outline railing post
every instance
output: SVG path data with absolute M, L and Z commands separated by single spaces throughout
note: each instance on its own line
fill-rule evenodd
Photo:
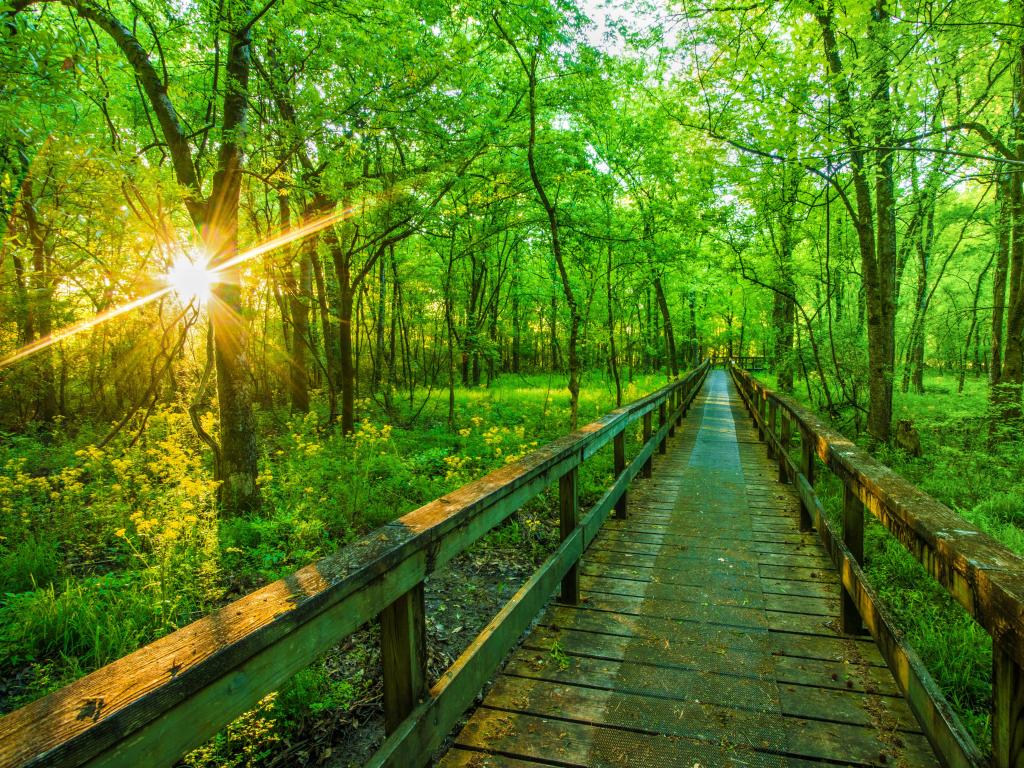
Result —
M 780 439 L 781 450 L 778 457 L 778 479 L 780 483 L 787 483 L 789 480 L 787 469 L 787 460 L 791 439 L 791 424 L 790 420 L 784 411 L 781 416 Z
M 814 476 L 815 472 L 814 453 L 811 437 L 806 429 L 801 428 L 801 471 L 810 487 L 813 488 L 815 480 Z M 806 505 L 801 496 L 800 513 L 800 531 L 810 531 L 813 527 L 813 521 L 812 511 Z
M 772 438 L 776 436 L 777 420 L 777 404 L 775 400 L 768 400 L 768 407 L 769 415 L 768 428 L 767 455 L 769 459 L 775 458 L 775 450 Z
M 759 440 L 765 440 L 764 420 L 765 412 L 765 405 L 766 399 L 763 390 L 755 388 L 754 392 L 756 398 L 754 407 L 755 407 L 757 414 L 756 420 Z
M 864 507 L 855 490 L 849 483 L 844 483 L 843 526 L 842 531 L 844 543 L 857 563 L 863 565 L 864 539 Z M 840 614 L 842 631 L 847 634 L 859 634 L 863 627 L 858 605 L 847 592 L 844 586 L 840 582 Z
M 643 442 L 645 447 L 650 440 L 652 435 L 652 416 L 650 410 L 643 415 Z M 653 454 L 644 462 L 641 473 L 641 477 L 648 478 L 652 477 L 653 465 Z
M 625 446 L 625 428 L 624 428 L 614 436 L 613 440 L 614 462 L 614 471 L 617 480 L 626 469 Z M 628 491 L 624 490 L 622 494 L 616 502 L 615 507 L 615 517 L 622 519 L 627 518 L 627 497 Z
M 387 734 L 393 733 L 417 705 L 426 687 L 426 670 L 427 660 L 424 592 L 424 584 L 420 582 L 381 612 L 381 657 L 383 669 L 383 702 L 385 717 L 385 730 Z
M 562 541 L 571 536 L 578 524 L 577 468 L 574 467 L 559 478 L 559 503 L 560 537 Z M 578 561 L 569 570 L 563 578 L 561 585 L 560 602 L 574 605 L 579 603 Z
M 675 430 L 677 422 L 677 414 L 679 407 L 679 387 L 675 387 L 672 391 L 669 400 L 669 426 L 668 437 L 675 437 Z
M 997 639 L 993 641 L 993 691 L 992 730 L 993 764 L 994 768 L 1018 768 L 1024 759 L 1024 673 L 1012 656 Z
M 658 425 L 659 433 L 667 421 L 666 414 L 666 404 L 663 400 L 659 405 L 658 413 L 659 417 Z M 663 435 L 658 444 L 658 453 L 664 455 L 667 450 L 667 437 Z

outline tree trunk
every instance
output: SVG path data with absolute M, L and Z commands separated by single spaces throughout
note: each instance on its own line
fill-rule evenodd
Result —
M 312 292 L 311 261 L 310 251 L 316 248 L 316 235 L 311 235 L 301 242 L 297 249 L 283 248 L 280 267 L 283 276 L 287 307 L 282 306 L 282 318 L 288 331 L 286 335 L 288 357 L 286 383 L 292 412 L 306 413 L 309 409 L 307 351 L 309 328 L 309 302 Z M 290 208 L 288 195 L 280 194 L 279 207 L 282 230 L 287 231 L 290 227 Z M 300 263 L 300 278 L 296 282 L 292 260 L 297 250 Z
M 377 391 L 383 379 L 385 326 L 387 310 L 387 265 L 384 259 L 380 259 L 378 265 L 378 287 L 377 306 L 374 327 L 375 334 L 374 343 L 374 351 L 372 363 L 371 392 Z
M 338 332 L 331 318 L 323 266 L 318 253 L 313 249 L 310 254 L 315 282 L 326 371 L 325 376 L 328 389 L 329 401 L 329 422 L 334 422 L 337 417 L 337 393 L 340 382 L 340 368 Z
M 52 333 L 52 285 L 48 272 L 49 258 L 45 236 L 36 211 L 36 201 L 30 180 L 26 177 L 22 185 L 22 208 L 31 250 L 32 272 L 28 282 L 27 301 L 23 333 L 36 335 L 40 339 L 44 339 Z M 58 414 L 52 346 L 40 350 L 35 356 L 33 362 L 38 374 L 38 388 L 34 395 L 36 419 L 50 424 Z
M 511 372 L 519 375 L 521 368 L 522 324 L 520 305 L 518 273 L 514 266 L 513 270 L 512 299 L 512 316 L 513 331 L 511 351 Z
M 794 302 L 781 291 L 776 291 L 773 296 L 773 304 L 774 346 L 773 353 L 778 389 L 783 392 L 793 392 L 793 349 L 795 314 Z
M 974 363 L 976 375 L 980 367 L 978 334 L 978 306 L 984 280 L 995 259 L 995 253 L 989 259 L 985 266 L 978 276 L 972 298 L 971 322 L 968 331 L 964 347 L 964 363 L 961 367 L 958 382 L 958 394 L 963 392 L 966 374 L 966 360 L 970 350 L 973 337 L 974 343 L 975 359 Z
M 529 170 L 532 182 L 541 204 L 547 215 L 553 255 L 560 279 L 563 294 L 569 314 L 569 329 L 567 355 L 568 371 L 568 388 L 570 396 L 570 429 L 575 430 L 578 425 L 578 411 L 581 367 L 578 352 L 578 340 L 581 320 L 575 296 L 570 282 L 562 252 L 562 246 L 557 209 L 549 200 L 539 176 L 535 158 L 537 110 L 536 96 L 538 53 L 533 52 L 528 69 L 528 106 L 530 123 L 527 155 Z
M 606 273 L 607 330 L 608 334 L 609 358 L 609 367 L 615 384 L 616 394 L 616 407 L 621 407 L 623 396 L 616 349 L 612 279 L 613 267 L 613 246 L 610 240 L 607 244 Z
M 289 307 L 292 325 L 292 332 L 289 381 L 292 411 L 302 413 L 310 411 L 308 353 L 311 349 L 310 340 L 310 312 L 312 297 L 312 254 L 317 245 L 317 235 L 309 235 L 299 248 L 299 279 L 296 294 L 290 298 Z
M 670 372 L 673 378 L 678 378 L 679 371 L 676 342 L 670 312 L 660 276 L 655 276 L 654 281 L 655 295 L 661 312 Z
M 929 261 L 928 244 L 919 242 L 915 245 L 918 257 L 914 312 L 909 335 L 901 388 L 902 392 L 908 392 L 912 382 L 916 393 L 923 393 L 924 324 L 926 308 Z
M 993 387 L 999 384 L 1002 373 L 1002 352 L 1005 315 L 1006 288 L 1009 259 L 1011 228 L 1011 208 L 1008 179 L 1004 176 L 1005 172 L 1000 171 L 1000 179 L 997 190 L 999 201 L 998 236 L 995 266 L 992 289 L 993 308 L 991 322 L 991 340 L 989 369 L 990 383 Z
M 557 331 L 557 297 L 553 292 L 550 301 L 550 325 L 549 329 L 550 347 L 550 370 L 555 371 L 562 369 L 559 351 Z
M 220 409 L 221 505 L 229 513 L 249 511 L 259 506 L 260 499 L 256 483 L 258 458 L 247 352 L 247 327 L 242 312 L 240 264 L 222 270 L 211 291 L 210 314 L 213 330 L 218 399 Z M 239 24 L 231 31 L 226 72 L 227 87 L 224 102 L 223 135 L 209 203 L 209 219 L 199 225 L 213 266 L 231 259 L 237 252 L 237 233 L 243 150 L 246 128 L 251 41 L 248 27 Z
M 873 8 L 869 34 L 872 55 L 870 79 L 875 112 L 871 121 L 872 143 L 879 147 L 874 153 L 874 206 L 872 202 L 864 143 L 860 136 L 848 77 L 843 68 L 830 12 L 819 9 L 817 18 L 822 30 L 825 55 L 838 97 L 848 151 L 851 158 L 850 169 L 855 190 L 856 210 L 851 210 L 860 248 L 862 279 L 867 325 L 869 372 L 869 408 L 867 428 L 873 439 L 888 443 L 891 431 L 895 334 L 896 217 L 891 133 L 894 120 L 891 114 L 888 48 L 886 39 L 889 16 L 884 0 L 877 0 Z
M 694 294 L 692 290 L 688 296 L 688 302 L 690 319 L 689 346 L 689 361 L 691 368 L 695 368 L 700 362 L 700 347 L 698 337 L 696 318 L 696 303 Z

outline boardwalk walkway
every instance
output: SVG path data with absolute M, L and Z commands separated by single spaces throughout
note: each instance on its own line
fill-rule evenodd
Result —
M 681 767 L 850 765 L 933 766 L 938 763 L 871 640 L 845 638 L 838 633 L 838 577 L 814 535 L 798 532 L 798 501 L 790 487 L 781 484 L 726 372 L 712 371 L 666 455 L 657 459 L 653 479 L 638 481 L 630 488 L 628 520 L 610 520 L 587 552 L 581 567 L 582 600 L 579 606 L 552 605 L 503 670 L 440 764 L 445 768 L 528 767 L 535 765 Z

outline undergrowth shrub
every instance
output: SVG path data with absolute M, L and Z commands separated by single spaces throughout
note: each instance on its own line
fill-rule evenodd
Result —
M 52 586 L 57 579 L 60 569 L 60 558 L 56 542 L 30 535 L 24 539 L 17 542 L 0 557 L 0 594 L 14 593 L 27 591 L 40 587 Z
M 157 599 L 139 586 L 137 576 L 109 574 L 76 582 L 69 581 L 59 590 L 51 585 L 27 592 L 9 595 L 0 611 L 0 646 L 8 663 L 19 664 L 57 655 L 76 669 L 92 669 L 108 663 L 136 649 L 140 644 L 189 620 L 196 606 L 184 597 Z

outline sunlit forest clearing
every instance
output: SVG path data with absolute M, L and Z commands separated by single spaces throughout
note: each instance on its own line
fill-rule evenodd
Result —
M 565 506 L 600 507 L 628 467 L 704 387 L 718 387 L 704 363 L 751 372 L 963 519 L 927 540 L 938 552 L 960 533 L 989 536 L 1015 576 L 1024 532 L 1024 0 L 743 2 L 475 3 L 83 0 L 0 3 L 0 715 L 7 715 L 324 558 L 345 558 L 404 516 L 497 470 L 513 473 L 579 427 L 599 434 L 627 404 L 661 393 L 616 430 L 614 451 L 579 448 L 579 466 L 486 524 L 464 521 L 458 551 L 431 544 L 420 589 L 426 687 L 438 680 L 572 533 Z M 1016 605 L 994 632 L 971 608 L 992 603 L 967 554 L 937 566 L 913 542 L 919 528 L 879 511 L 862 491 L 865 577 L 986 761 L 1001 767 L 1024 743 L 993 723 L 993 668 L 1023 611 Z M 200 747 L 160 759 L 190 766 L 363 765 L 394 730 L 377 610 L 372 619 L 345 633 Z M 772 411 L 770 432 L 803 457 L 805 478 L 832 524 L 849 527 L 850 480 Z M 557 640 L 548 655 L 563 672 L 572 665 Z M 0 766 L 29 764 L 9 757 L 0 720 Z

